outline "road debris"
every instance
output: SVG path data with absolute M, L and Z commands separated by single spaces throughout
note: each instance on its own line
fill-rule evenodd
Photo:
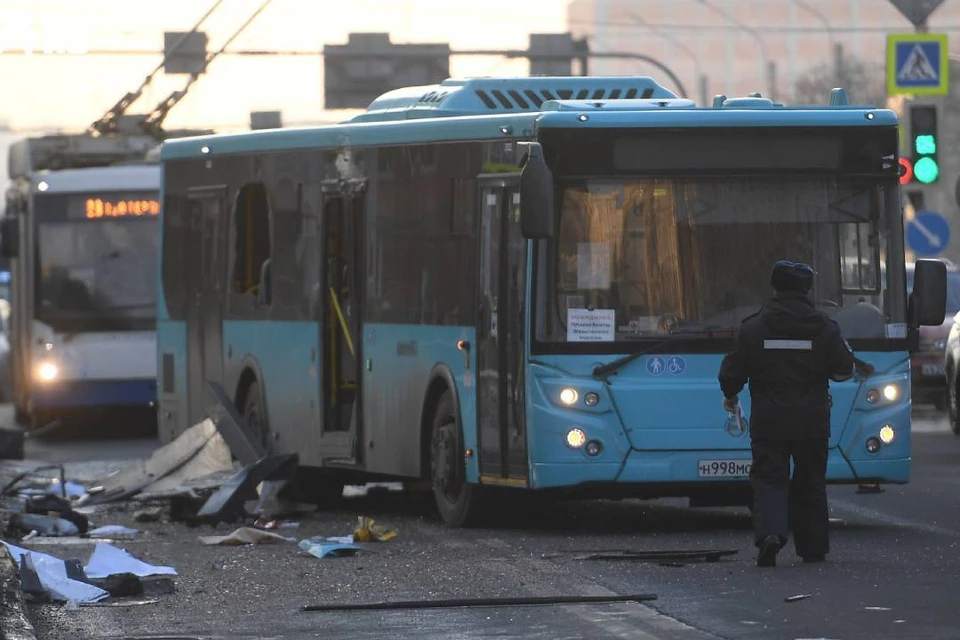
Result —
M 119 525 L 105 525 L 89 531 L 88 536 L 92 538 L 129 537 L 134 536 L 140 533 L 139 530 Z
M 257 491 L 258 485 L 268 480 L 291 480 L 294 476 L 300 459 L 297 454 L 269 455 L 268 456 L 242 469 L 210 496 L 193 519 L 198 522 L 209 522 L 213 523 L 234 521 L 244 515 L 244 503 L 260 498 Z
M 296 540 L 295 538 L 289 538 L 270 532 L 248 527 L 242 527 L 237 529 L 229 535 L 221 536 L 201 536 L 200 541 L 206 545 L 234 546 L 258 544 L 263 544 L 283 542 L 292 542 Z
M 717 562 L 723 557 L 736 555 L 739 550 L 731 549 L 712 549 L 710 550 L 606 550 L 594 551 L 574 556 L 574 560 L 624 560 L 645 561 L 663 563 L 679 563 L 686 561 L 701 560 L 708 563 Z
M 812 594 L 798 594 L 800 595 L 789 596 L 784 598 L 784 602 L 789 603 L 798 601 L 806 599 L 812 597 Z
M 380 525 L 376 525 L 374 520 L 363 516 L 358 516 L 358 527 L 353 532 L 354 541 L 363 542 L 375 541 L 380 542 L 386 542 L 398 536 L 397 532 L 386 528 Z
M 131 573 L 139 577 L 143 577 L 159 575 L 177 575 L 176 570 L 170 567 L 150 565 L 136 558 L 127 551 L 116 547 L 108 543 L 98 542 L 85 568 L 86 575 L 91 578 L 105 578 L 111 575 L 126 573 Z
M 363 550 L 361 546 L 352 543 L 352 537 L 350 542 L 344 542 L 342 538 L 314 538 L 302 540 L 298 545 L 301 549 L 314 556 L 320 559 L 329 556 L 339 557 L 352 556 Z
M 160 507 L 151 507 L 137 510 L 133 514 L 133 519 L 137 522 L 156 522 L 160 521 L 164 510 Z
M 555 596 L 533 597 L 493 597 L 489 598 L 410 601 L 390 601 L 370 603 L 357 603 L 308 605 L 301 607 L 301 611 L 309 612 L 330 611 L 379 610 L 483 607 L 538 606 L 566 604 L 601 604 L 625 602 L 644 602 L 657 600 L 655 593 L 617 596 Z
M 229 461 L 229 453 L 212 420 L 206 419 L 188 429 L 175 440 L 157 449 L 148 460 L 133 465 L 109 476 L 97 485 L 89 488 L 89 497 L 85 503 L 100 504 L 127 499 L 143 492 L 168 490 L 181 484 L 185 481 L 222 470 L 224 457 Z

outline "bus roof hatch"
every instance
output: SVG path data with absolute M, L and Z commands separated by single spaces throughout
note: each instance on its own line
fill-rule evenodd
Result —
M 448 79 L 437 85 L 402 88 L 385 93 L 371 103 L 366 112 L 354 118 L 352 122 L 385 121 L 443 117 L 533 112 L 541 111 L 544 102 L 564 100 L 675 99 L 676 95 L 647 76 L 579 77 L 575 76 L 539 77 Z

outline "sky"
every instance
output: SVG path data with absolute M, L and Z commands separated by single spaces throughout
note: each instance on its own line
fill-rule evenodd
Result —
M 80 130 L 96 120 L 127 92 L 133 91 L 160 62 L 164 31 L 188 31 L 216 0 L 0 0 L 0 122 L 19 130 L 53 129 Z M 321 51 L 324 44 L 345 44 L 349 32 L 390 32 L 393 43 L 450 43 L 452 49 L 526 49 L 529 32 L 557 33 L 566 31 L 566 0 L 485 0 L 481 3 L 431 0 L 274 0 L 230 46 L 237 49 Z M 168 117 L 165 127 L 247 128 L 251 111 L 282 110 L 285 125 L 339 121 L 350 113 L 323 112 L 322 56 L 249 57 L 224 55 L 215 60 Z M 263 0 L 224 0 L 201 28 L 207 32 L 210 51 L 217 48 L 261 6 Z M 450 71 L 452 76 L 526 75 L 526 62 L 484 57 L 452 57 Z M 188 76 L 159 74 L 130 113 L 149 112 L 172 91 L 182 89 Z M 153 56 L 111 56 L 70 53 L 74 51 L 111 50 L 156 50 Z M 39 52 L 45 48 L 65 52 L 57 55 L 22 55 L 23 49 Z

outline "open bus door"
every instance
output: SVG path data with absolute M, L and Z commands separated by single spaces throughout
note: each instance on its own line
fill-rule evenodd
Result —
M 364 213 L 364 192 L 361 184 L 331 182 L 323 184 L 323 201 L 320 225 L 321 251 L 321 279 L 317 300 L 319 340 L 321 359 L 320 385 L 321 433 L 319 449 L 325 466 L 362 464 L 361 393 L 361 298 L 364 257 L 363 217 Z
M 184 258 L 187 265 L 188 280 L 187 331 L 187 362 L 188 406 L 189 424 L 195 424 L 204 418 L 207 406 L 207 381 L 223 384 L 223 347 L 222 332 L 225 262 L 218 231 L 226 227 L 226 190 L 218 187 L 193 190 L 188 193 L 190 241 Z
M 478 381 L 477 394 L 479 467 L 482 482 L 489 484 L 527 486 L 528 473 L 524 386 L 526 264 L 526 240 L 521 236 L 519 177 L 479 176 L 481 214 L 480 229 L 479 318 L 477 360 Z

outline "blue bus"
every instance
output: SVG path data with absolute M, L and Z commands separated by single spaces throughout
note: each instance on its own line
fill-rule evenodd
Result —
M 833 92 L 830 106 L 789 108 L 758 96 L 725 99 L 701 109 L 646 77 L 463 79 L 387 92 L 350 122 L 329 126 L 208 136 L 164 142 L 161 152 L 163 194 L 158 309 L 160 435 L 167 442 L 204 417 L 208 382 L 220 383 L 268 451 L 298 453 L 319 492 L 336 494 L 347 483 L 390 479 L 430 481 L 442 519 L 456 527 L 478 519 L 488 499 L 511 487 L 574 496 L 690 497 L 692 505 L 746 504 L 749 499 L 749 400 L 743 422 L 723 412 L 716 372 L 742 321 L 770 296 L 769 267 L 783 257 L 809 262 L 819 273 L 812 298 L 841 324 L 853 349 L 877 368 L 873 377 L 832 384 L 831 483 L 907 483 L 910 469 L 910 393 L 908 352 L 921 323 L 942 321 L 942 275 L 935 264 L 922 263 L 908 307 L 897 152 L 897 117 L 892 111 L 848 105 L 843 90 Z

